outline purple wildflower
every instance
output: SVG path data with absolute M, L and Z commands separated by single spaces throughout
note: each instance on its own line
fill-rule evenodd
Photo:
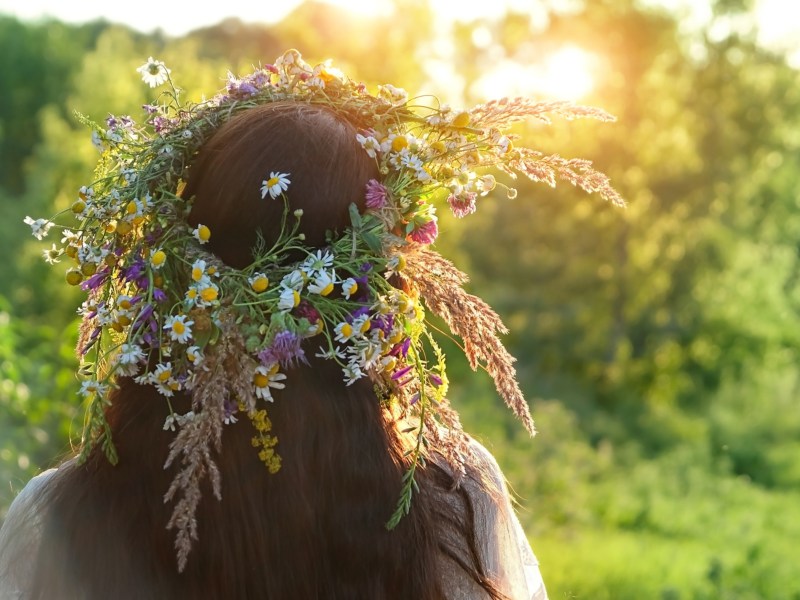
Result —
M 155 301 L 161 303 L 167 300 L 167 296 L 164 291 L 157 287 L 153 289 L 153 297 Z
M 293 314 L 302 318 L 306 318 L 310 324 L 315 324 L 321 317 L 321 316 L 317 309 L 306 300 L 301 300 L 300 304 L 293 310 Z
M 279 333 L 274 337 L 270 346 L 261 351 L 258 355 L 259 360 L 265 365 L 269 365 L 278 363 L 285 369 L 293 368 L 300 363 L 308 364 L 304 351 L 301 346 L 302 339 L 291 331 L 286 330 Z
M 102 327 L 98 327 L 93 330 L 87 343 L 81 350 L 81 355 L 85 355 L 91 348 L 95 343 L 102 331 Z
M 371 329 L 379 329 L 384 332 L 385 336 L 391 334 L 394 322 L 394 314 L 389 314 L 387 315 L 380 315 L 373 319 Z
M 145 112 L 150 115 L 158 113 L 161 110 L 158 106 L 150 104 L 145 104 L 141 106 Z
M 402 378 L 406 375 L 414 368 L 410 365 L 399 369 L 392 374 L 391 379 L 396 381 Z
M 367 209 L 381 209 L 386 205 L 387 199 L 387 188 L 375 179 L 370 179 L 366 186 L 366 192 L 365 196 Z
M 134 282 L 141 278 L 145 273 L 145 264 L 143 260 L 138 257 L 133 263 L 122 270 L 122 279 L 129 282 Z
M 359 267 L 359 271 L 363 273 L 368 273 L 373 267 L 373 265 L 369 262 L 365 262 Z
M 103 285 L 108 277 L 109 273 L 108 269 L 104 269 L 99 271 L 84 281 L 83 281 L 80 286 L 83 291 L 94 290 Z
M 475 192 L 464 192 L 458 195 L 452 194 L 450 195 L 447 200 L 454 215 L 458 218 L 462 218 L 476 211 L 476 202 L 475 202 L 477 195 Z
M 439 387 L 443 384 L 443 380 L 440 376 L 430 372 L 429 376 L 429 380 L 434 387 Z
M 389 353 L 389 355 L 396 356 L 402 355 L 404 357 L 406 356 L 410 348 L 411 339 L 407 337 L 401 342 L 395 345 Z
M 411 232 L 409 236 L 412 241 L 421 244 L 432 244 L 436 239 L 438 235 L 438 226 L 436 220 L 430 220 L 420 225 Z

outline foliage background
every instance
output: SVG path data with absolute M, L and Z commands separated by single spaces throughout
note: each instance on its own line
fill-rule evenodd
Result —
M 569 12 L 552 12 L 544 23 L 513 13 L 480 22 L 458 24 L 448 35 L 459 86 L 446 86 L 427 69 L 436 27 L 423 0 L 399 0 L 395 15 L 369 20 L 308 1 L 275 26 L 258 26 L 231 20 L 174 39 L 100 21 L 82 25 L 0 19 L 0 238 L 5 249 L 0 272 L 0 517 L 26 480 L 68 453 L 82 426 L 72 352 L 79 298 L 40 257 L 45 244 L 30 237 L 24 216 L 46 216 L 67 205 L 90 176 L 95 153 L 73 110 L 100 120 L 108 113 L 139 115 L 149 92 L 133 71 L 150 54 L 164 60 L 194 99 L 220 88 L 227 69 L 242 73 L 258 62 L 270 62 L 287 47 L 297 47 L 311 62 L 330 57 L 353 78 L 438 93 L 457 106 L 483 100 L 473 83 L 503 58 L 530 64 L 566 42 L 593 52 L 602 66 L 589 102 L 618 115 L 617 124 L 571 123 L 519 131 L 542 150 L 590 158 L 612 178 L 631 206 L 622 212 L 566 186 L 553 190 L 520 182 L 518 199 L 486 198 L 473 218 L 460 221 L 442 213 L 442 249 L 473 275 L 472 289 L 496 307 L 513 331 L 507 340 L 541 432 L 532 442 L 501 406 L 486 376 L 473 373 L 450 352 L 453 398 L 468 428 L 494 452 L 520 500 L 520 512 L 554 599 L 800 599 L 800 411 L 798 407 L 800 332 L 800 88 L 797 74 L 782 55 L 758 47 L 754 32 L 732 26 L 748 16 L 747 2 L 718 1 L 706 29 L 684 34 L 677 16 L 626 0 L 574 3 Z M 491 46 L 475 42 L 478 27 L 490 30 Z

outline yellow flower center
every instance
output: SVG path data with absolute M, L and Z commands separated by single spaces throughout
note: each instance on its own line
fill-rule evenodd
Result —
M 166 253 L 162 250 L 158 250 L 152 254 L 151 259 L 151 264 L 156 267 L 163 265 L 166 259 Z
M 212 287 L 205 287 L 200 293 L 201 297 L 204 301 L 209 302 L 216 300 L 218 296 L 218 292 L 216 288 Z
M 293 290 L 294 305 L 295 307 L 299 305 L 300 301 L 300 293 L 295 290 Z
M 260 293 L 266 290 L 269 284 L 268 278 L 264 276 L 260 276 L 253 280 L 251 287 L 255 292 Z
M 133 201 L 131 201 L 127 204 L 126 208 L 126 212 L 130 215 L 132 215 L 137 212 L 138 208 L 137 204 Z
M 198 236 L 201 241 L 207 241 L 210 239 L 211 235 L 210 229 L 204 225 L 198 225 Z
M 86 207 L 86 203 L 82 200 L 76 200 L 72 205 L 71 210 L 76 214 L 82 213 L 85 209 Z
M 327 285 L 320 291 L 320 295 L 325 296 L 329 295 L 332 292 L 334 288 L 334 284 L 332 282 Z
M 370 329 L 371 325 L 371 321 L 368 319 L 366 319 L 360 328 L 360 333 L 365 334 Z
M 352 327 L 349 323 L 345 323 L 341 328 L 341 331 L 342 335 L 349 338 L 352 334 L 353 333 L 352 328 Z
M 256 373 L 254 377 L 253 382 L 256 387 L 261 388 L 267 387 L 269 380 L 268 376 L 260 373 Z
M 202 268 L 197 267 L 193 267 L 192 272 L 192 279 L 197 282 L 199 282 L 202 278 L 204 273 Z
M 172 330 L 176 335 L 180 335 L 184 333 L 186 329 L 186 327 L 184 323 L 180 321 L 174 321 L 172 325 Z
M 396 152 L 400 151 L 408 146 L 408 141 L 405 136 L 398 136 L 393 139 L 392 144 L 392 150 Z
M 165 369 L 165 370 L 158 374 L 157 377 L 158 381 L 162 383 L 166 382 L 171 376 L 172 375 L 171 370 L 172 369 Z
M 279 183 L 279 179 L 276 177 L 271 177 L 267 182 L 267 187 L 271 188 Z

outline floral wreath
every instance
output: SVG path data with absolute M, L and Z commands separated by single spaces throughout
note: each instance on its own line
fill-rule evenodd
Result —
M 112 463 L 118 460 L 104 412 L 117 376 L 129 376 L 140 384 L 153 386 L 169 401 L 177 391 L 191 393 L 193 410 L 183 415 L 171 409 L 163 428 L 177 431 L 164 468 L 178 461 L 181 466 L 164 499 L 176 502 L 168 528 L 175 528 L 179 570 L 183 570 L 198 527 L 194 518 L 202 479 L 209 476 L 215 496 L 221 498 L 220 474 L 209 450 L 221 451 L 222 428 L 246 414 L 255 428 L 253 444 L 270 473 L 280 470 L 281 461 L 265 406 L 290 381 L 285 372 L 305 361 L 306 339 L 318 338 L 319 356 L 339 363 L 346 386 L 366 376 L 375 384 L 376 396 L 415 423 L 416 443 L 409 455 L 400 498 L 387 526 L 391 529 L 408 512 L 415 487 L 415 472 L 431 446 L 442 452 L 463 476 L 467 445 L 456 414 L 448 405 L 444 356 L 432 336 L 425 317 L 426 308 L 440 317 L 461 340 L 471 367 L 489 371 L 501 396 L 532 435 L 535 427 L 516 379 L 512 358 L 497 337 L 507 330 L 488 304 L 462 290 L 467 277 L 429 247 L 439 234 L 435 204 L 444 199 L 458 218 L 475 212 L 479 199 L 501 186 L 512 199 L 517 191 L 502 185 L 485 169 L 492 166 L 514 179 L 518 173 L 553 186 L 558 177 L 619 205 L 625 204 L 606 176 L 593 169 L 589 161 L 549 155 L 514 145 L 514 135 L 503 132 L 513 123 L 530 117 L 549 124 L 549 117 L 614 119 L 602 110 L 563 102 L 533 102 L 524 98 L 496 100 L 466 111 L 412 104 L 404 90 L 386 84 L 374 95 L 326 63 L 310 67 L 296 50 L 289 50 L 275 61 L 240 79 L 229 74 L 226 90 L 200 104 L 182 104 L 167 67 L 151 57 L 138 71 L 151 87 L 169 84 L 161 105 L 146 105 L 147 118 L 141 126 L 127 116 L 109 116 L 104 127 L 83 118 L 101 155 L 93 184 L 82 187 L 70 210 L 79 225 L 64 229 L 61 243 L 43 252 L 48 262 L 70 258 L 66 281 L 87 291 L 78 346 L 82 393 L 88 404 L 80 461 L 98 444 Z M 246 269 L 231 268 L 204 248 L 214 233 L 203 223 L 192 229 L 187 223 L 192 200 L 181 197 L 186 170 L 199 148 L 229 118 L 256 105 L 286 100 L 323 105 L 362 127 L 356 139 L 378 166 L 380 177 L 366 184 L 364 213 L 351 205 L 351 226 L 320 249 L 309 248 L 299 230 L 303 212 L 288 209 L 292 174 L 266 169 L 260 192 L 264 202 L 285 202 L 280 238 L 270 246 L 260 238 Z M 42 240 L 59 216 L 49 220 L 24 219 Z M 403 291 L 389 282 L 392 275 L 400 279 Z

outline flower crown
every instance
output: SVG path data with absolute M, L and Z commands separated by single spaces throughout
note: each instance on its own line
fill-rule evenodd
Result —
M 177 391 L 191 393 L 193 410 L 183 415 L 171 411 L 163 427 L 176 432 L 165 467 L 179 461 L 181 467 L 164 499 L 177 501 L 168 528 L 176 528 L 179 569 L 184 567 L 196 529 L 194 518 L 202 478 L 209 475 L 215 495 L 220 498 L 220 475 L 209 449 L 221 450 L 221 429 L 245 415 L 256 429 L 252 444 L 271 473 L 282 464 L 265 406 L 290 380 L 286 372 L 305 361 L 311 337 L 318 341 L 318 355 L 340 365 L 345 386 L 368 376 L 380 400 L 409 418 L 416 432 L 398 505 L 386 526 L 392 527 L 409 511 L 416 469 L 433 446 L 463 473 L 466 445 L 456 414 L 448 405 L 445 360 L 426 323 L 425 309 L 439 315 L 462 341 L 471 368 L 484 367 L 494 378 L 498 391 L 532 435 L 535 427 L 516 381 L 513 360 L 496 336 L 506 331 L 500 319 L 484 302 L 462 290 L 466 276 L 428 247 L 439 235 L 435 204 L 444 199 L 458 218 L 475 212 L 479 199 L 501 186 L 512 199 L 517 191 L 498 182 L 485 168 L 494 167 L 514 179 L 517 172 L 553 186 L 558 177 L 621 206 L 622 199 L 588 161 L 563 158 L 516 146 L 508 126 L 529 117 L 547 123 L 549 115 L 613 119 L 602 110 L 560 102 L 533 102 L 523 99 L 493 101 L 466 111 L 412 104 L 404 90 L 386 84 L 373 94 L 326 63 L 311 67 L 292 49 L 275 61 L 240 79 L 230 74 L 225 91 L 199 104 L 184 105 L 165 65 L 151 58 L 138 71 L 150 86 L 170 85 L 163 104 L 144 106 L 148 115 L 142 126 L 126 116 L 110 116 L 102 127 L 85 119 L 102 154 L 94 183 L 81 189 L 70 209 L 79 225 L 64 229 L 61 243 L 44 252 L 49 263 L 66 256 L 73 262 L 65 278 L 89 294 L 79 311 L 83 318 L 78 345 L 82 394 L 89 402 L 80 460 L 98 444 L 113 463 L 117 458 L 104 412 L 117 376 L 155 387 L 168 403 Z M 303 212 L 288 209 L 293 175 L 265 166 L 261 192 L 263 202 L 284 202 L 282 233 L 273 244 L 259 238 L 250 266 L 234 270 L 204 248 L 214 232 L 202 223 L 193 228 L 186 223 L 193 199 L 182 197 L 183 178 L 198 149 L 224 123 L 239 112 L 261 104 L 285 100 L 323 105 L 362 128 L 356 138 L 381 173 L 366 185 L 364 213 L 351 205 L 349 228 L 339 235 L 330 233 L 325 248 L 308 248 L 299 229 Z M 55 221 L 25 219 L 40 240 Z M 402 283 L 402 290 L 388 282 L 395 275 Z

